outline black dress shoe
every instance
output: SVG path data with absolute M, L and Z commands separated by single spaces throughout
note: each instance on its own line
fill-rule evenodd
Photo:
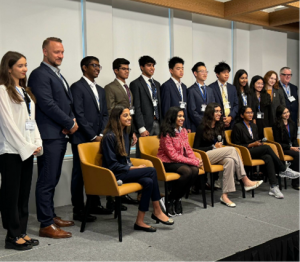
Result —
M 174 206 L 174 210 L 177 215 L 182 215 L 183 210 L 182 207 L 181 199 L 176 199 L 178 200 L 175 200 Z
M 131 204 L 139 204 L 139 201 L 137 200 L 132 199 L 128 194 L 121 197 L 121 199 L 122 203 Z
M 138 230 L 148 232 L 156 232 L 156 228 L 151 226 L 149 227 L 142 227 L 138 225 L 135 223 L 134 226 L 134 230 Z
M 6 237 L 5 242 L 5 248 L 8 249 L 12 249 L 21 251 L 24 250 L 28 250 L 32 249 L 32 244 L 29 244 L 26 240 L 25 243 L 21 244 L 16 243 L 16 240 L 17 242 L 19 238 L 18 237 L 12 238 L 14 237 Z
M 103 215 L 108 215 L 113 213 L 113 210 L 106 208 L 105 208 L 102 206 L 98 206 L 94 207 L 91 207 L 89 211 L 91 215 L 92 214 Z
M 106 209 L 110 210 L 111 212 L 112 213 L 115 209 L 115 201 L 111 200 L 108 200 L 106 204 Z M 127 209 L 127 207 L 122 204 L 121 205 L 121 211 L 126 211 Z
M 73 213 L 73 220 L 76 220 L 82 222 L 84 218 L 84 213 L 82 212 L 78 212 L 80 213 Z M 88 214 L 86 220 L 86 222 L 93 222 L 98 218 L 95 216 L 91 216 L 93 215 Z
M 35 246 L 39 245 L 39 240 L 31 238 L 30 240 L 26 240 L 25 238 L 27 234 L 23 234 L 19 237 L 22 238 L 27 242 L 27 243 L 33 245 L 31 246 Z
M 152 213 L 151 218 L 154 220 L 156 220 L 157 225 L 160 221 L 162 224 L 169 225 L 173 225 L 174 223 L 173 219 L 170 219 L 169 217 L 168 221 L 163 221 L 158 218 Z

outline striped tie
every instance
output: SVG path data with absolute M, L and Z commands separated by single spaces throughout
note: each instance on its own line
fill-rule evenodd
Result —
M 222 97 L 224 108 L 224 113 L 226 117 L 230 114 L 230 109 L 225 106 L 226 105 L 228 105 L 228 101 L 225 93 L 224 86 L 225 85 L 221 84 L 222 92 Z

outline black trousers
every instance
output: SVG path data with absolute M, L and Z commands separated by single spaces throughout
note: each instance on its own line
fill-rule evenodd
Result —
M 24 161 L 23 162 L 19 154 L 4 154 L 0 156 L 1 189 L 0 192 L 0 205 L 3 228 L 7 230 L 7 235 L 11 237 L 18 237 L 22 234 L 26 234 L 29 211 L 28 213 L 28 205 L 32 180 L 33 164 L 33 156 Z
M 276 175 L 274 174 L 278 174 L 282 171 L 285 171 L 286 169 L 285 165 L 283 163 L 277 156 L 272 149 L 272 148 L 267 145 L 263 145 L 261 146 L 248 149 L 253 159 L 262 159 L 265 163 L 264 169 L 265 171 L 264 173 L 268 175 L 270 185 L 275 185 L 277 184 Z
M 177 180 L 171 182 L 171 192 L 169 198 L 171 200 L 176 200 L 181 198 L 189 191 L 190 187 L 196 183 L 198 177 L 199 169 L 198 167 L 180 163 L 163 163 L 165 168 L 166 173 L 167 172 L 174 172 L 179 174 L 180 178 Z
M 290 168 L 295 171 L 299 172 L 299 152 L 296 152 L 292 150 L 284 150 L 284 154 L 287 155 L 289 155 L 293 157 L 293 161 L 291 161 L 291 165 Z M 299 184 L 299 178 L 297 179 L 293 179 L 292 181 L 292 185 Z
M 149 205 L 150 199 L 153 201 L 157 201 L 160 199 L 160 195 L 158 183 L 157 178 L 157 174 L 155 169 L 151 167 L 146 167 L 148 168 L 142 168 L 130 170 L 129 169 L 128 173 L 123 173 L 115 175 L 117 180 L 122 180 L 124 184 L 125 183 L 130 183 L 135 182 L 139 183 L 143 186 L 141 199 L 140 202 L 139 206 L 139 210 L 145 212 L 149 210 Z
M 76 144 L 72 144 L 73 160 L 72 176 L 71 185 L 71 199 L 73 207 L 73 211 L 74 213 L 78 213 L 84 210 L 84 183 L 81 169 L 81 165 L 78 150 L 78 145 Z M 101 204 L 99 196 L 90 196 L 91 200 L 91 207 L 96 207 Z
M 41 224 L 41 228 L 46 227 L 54 223 L 53 218 L 57 216 L 54 210 L 54 199 L 55 188 L 59 181 L 61 174 L 62 165 L 64 157 L 66 150 L 68 140 L 64 138 L 62 139 L 43 139 L 43 155 L 37 158 L 38 166 L 38 177 L 36 187 L 36 196 L 37 216 L 38 220 Z

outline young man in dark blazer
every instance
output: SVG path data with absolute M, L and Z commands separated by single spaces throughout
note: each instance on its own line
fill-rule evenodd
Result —
M 215 98 L 215 102 L 220 104 L 222 109 L 223 114 L 223 118 L 225 126 L 225 129 L 231 129 L 233 125 L 235 118 L 238 113 L 239 108 L 238 107 L 238 98 L 237 94 L 236 87 L 232 85 L 227 82 L 229 78 L 229 74 L 231 70 L 229 65 L 224 62 L 220 62 L 215 68 L 214 72 L 215 72 L 218 79 L 217 81 L 209 85 L 213 89 Z
M 160 83 L 153 79 L 153 73 L 154 75 L 156 61 L 152 57 L 148 56 L 144 56 L 139 59 L 139 65 L 142 72 L 142 75 L 135 80 L 130 83 L 130 89 L 133 95 L 134 99 L 134 103 L 135 113 L 133 117 L 135 124 L 135 126 L 138 132 L 138 136 L 144 137 L 147 136 L 158 135 L 160 131 L 161 111 L 160 84 Z M 137 153 L 137 157 L 140 157 L 140 152 L 138 142 L 136 148 Z
M 71 137 L 72 150 L 73 154 L 73 166 L 72 173 L 71 190 L 73 210 L 73 219 L 76 220 L 82 221 L 84 216 L 84 210 L 83 179 L 78 149 L 78 144 L 89 142 L 100 142 L 103 136 L 102 132 L 106 126 L 108 119 L 108 114 L 106 102 L 105 92 L 103 88 L 96 84 L 95 79 L 99 75 L 101 68 L 98 57 L 88 56 L 81 60 L 81 69 L 83 73 L 83 77 L 71 86 L 71 90 L 73 97 L 73 102 L 74 112 L 79 128 L 77 132 Z M 90 214 L 111 214 L 113 211 L 105 209 L 101 205 L 100 198 L 94 195 L 90 210 Z M 88 222 L 92 222 L 96 220 L 96 217 L 90 215 L 86 218 Z
M 291 118 L 295 123 L 297 127 L 298 124 L 299 105 L 298 94 L 298 88 L 297 86 L 290 83 L 292 75 L 292 70 L 288 67 L 282 67 L 280 71 L 280 77 L 279 86 L 283 89 L 286 105 L 289 110 L 291 114 Z
M 77 131 L 78 127 L 76 120 L 72 111 L 73 98 L 67 82 L 60 73 L 58 68 L 61 64 L 64 56 L 64 50 L 61 39 L 52 37 L 46 39 L 43 43 L 43 49 L 44 59 L 40 66 L 31 73 L 28 83 L 37 100 L 36 113 L 36 120 L 43 142 L 44 154 L 37 159 L 38 165 L 38 177 L 36 187 L 36 194 L 37 216 L 40 223 L 40 229 L 39 234 L 41 237 L 60 238 L 67 238 L 73 235 L 59 228 L 75 225 L 73 221 L 67 221 L 63 220 L 55 214 L 53 201 L 55 188 L 58 183 L 60 178 L 62 165 L 67 146 L 68 136 L 73 134 Z
M 207 78 L 208 70 L 203 62 L 197 62 L 192 69 L 192 71 L 196 79 L 196 81 L 188 90 L 187 110 L 190 118 L 191 128 L 191 132 L 196 132 L 198 126 L 202 121 L 202 120 L 206 106 L 210 103 L 215 102 L 214 94 L 213 90 L 209 87 L 205 85 L 205 81 Z
M 187 109 L 187 89 L 186 85 L 181 82 L 181 78 L 183 77 L 184 73 L 184 60 L 179 57 L 174 57 L 169 60 L 169 70 L 172 77 L 161 86 L 161 100 L 163 101 L 162 106 L 162 117 L 164 117 L 170 107 L 177 106 L 182 108 L 184 112 L 185 121 L 184 122 L 184 126 L 188 132 L 191 132 L 189 119 Z

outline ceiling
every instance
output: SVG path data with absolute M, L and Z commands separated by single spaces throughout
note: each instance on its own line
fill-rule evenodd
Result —
M 134 1 L 181 10 L 204 15 L 220 18 L 228 20 L 263 26 L 264 27 L 281 31 L 299 32 L 299 1 L 277 0 L 132 0 Z

